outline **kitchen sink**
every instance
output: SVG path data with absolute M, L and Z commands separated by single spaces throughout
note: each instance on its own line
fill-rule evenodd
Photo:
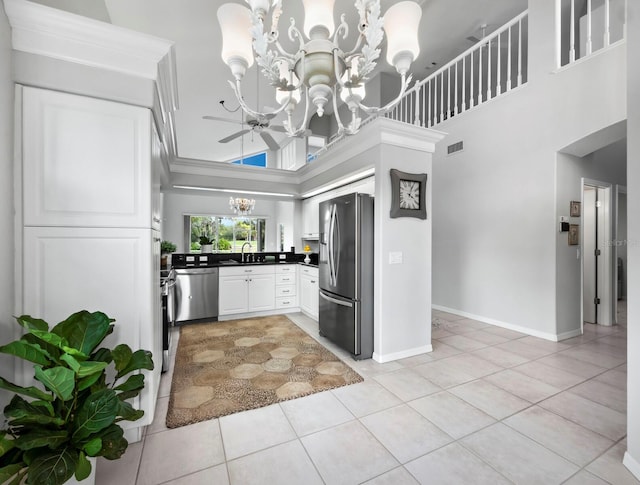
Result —
M 219 264 L 226 265 L 240 265 L 241 263 L 235 260 L 231 260 L 231 259 L 229 260 L 224 260 L 219 262 Z

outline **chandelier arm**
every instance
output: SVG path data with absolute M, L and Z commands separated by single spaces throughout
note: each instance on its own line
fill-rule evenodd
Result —
M 292 111 L 287 112 L 288 119 L 285 125 L 285 127 L 289 136 L 297 136 L 301 135 L 305 133 L 309 115 L 309 110 L 310 106 L 308 89 L 305 89 L 305 113 L 304 118 L 301 124 L 297 129 L 293 130 L 293 124 Z
M 333 100 L 334 114 L 336 121 L 338 125 L 338 135 L 342 135 L 346 131 L 344 126 L 341 120 L 337 104 L 337 93 L 338 95 L 337 87 L 337 83 L 333 88 Z M 336 56 L 336 51 L 334 48 L 334 59 Z
M 273 43 L 277 49 L 280 54 L 280 58 L 289 61 L 294 61 L 295 59 L 295 55 L 291 54 L 285 50 L 277 39 L 273 39 Z
M 342 37 L 343 41 L 348 35 L 349 31 L 349 27 L 347 23 L 346 24 L 346 19 L 345 14 L 342 14 L 340 18 L 341 18 L 341 21 L 339 25 L 336 29 L 333 38 L 333 43 L 338 46 L 338 38 L 340 37 L 340 33 L 343 31 Z
M 356 41 L 356 43 L 352 50 L 344 54 L 345 60 L 347 57 L 351 57 L 355 55 L 361 55 L 360 51 L 363 41 L 365 37 L 363 33 L 362 34 L 361 32 Z
M 299 45 L 298 50 L 303 50 L 304 46 L 304 38 L 302 34 L 299 30 L 295 25 L 295 20 L 292 16 L 290 19 L 290 25 L 288 31 L 289 39 L 294 43 L 297 37 Z
M 249 115 L 259 119 L 271 119 L 284 110 L 288 103 L 284 103 L 277 109 L 275 111 L 263 113 L 258 111 L 253 110 L 246 104 L 242 95 L 241 88 L 241 84 L 239 80 L 236 80 L 236 82 L 228 81 L 233 90 L 240 105 L 245 113 L 249 114 Z
M 410 74 L 407 78 L 405 74 L 401 74 L 401 88 L 400 92 L 396 98 L 390 102 L 385 106 L 380 108 L 372 107 L 368 107 L 364 105 L 360 102 L 358 102 L 358 107 L 366 113 L 369 114 L 379 114 L 384 113 L 388 111 L 397 105 L 401 100 L 405 93 L 408 86 L 412 79 L 412 77 Z

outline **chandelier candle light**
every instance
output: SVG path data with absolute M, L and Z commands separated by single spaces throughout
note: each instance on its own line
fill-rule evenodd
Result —
M 340 18 L 340 24 L 335 29 L 333 13 L 335 0 L 302 0 L 305 12 L 304 36 L 296 26 L 295 20 L 291 18 L 288 33 L 289 40 L 298 43 L 298 51 L 292 54 L 285 51 L 279 41 L 278 23 L 282 10 L 282 0 L 245 0 L 250 9 L 234 2 L 221 5 L 217 13 L 223 37 L 222 58 L 230 68 L 236 82 L 229 81 L 240 104 L 245 112 L 260 121 L 268 121 L 283 111 L 288 115 L 284 125 L 289 136 L 299 136 L 305 134 L 312 103 L 318 116 L 322 116 L 329 100 L 333 97 L 333 112 L 337 122 L 339 134 L 356 134 L 360 127 L 359 109 L 368 114 L 381 114 L 394 107 L 402 98 L 411 80 L 408 70 L 419 53 L 417 33 L 422 11 L 419 5 L 413 1 L 401 1 L 390 7 L 382 19 L 380 15 L 380 0 L 355 0 L 355 7 L 359 13 L 358 38 L 353 49 L 345 53 L 338 45 L 338 39 L 347 37 L 349 29 L 343 13 Z M 376 66 L 384 29 L 387 36 L 387 60 L 401 76 L 401 86 L 399 96 L 384 107 L 369 107 L 362 104 L 365 94 L 365 84 Z M 259 112 L 250 108 L 243 99 L 241 82 L 248 68 L 252 66 L 254 59 L 263 74 L 276 89 L 276 99 L 280 107 L 270 112 Z M 347 104 L 352 114 L 351 122 L 345 127 L 341 121 L 337 107 L 337 95 Z M 302 97 L 304 92 L 305 106 L 304 117 L 300 127 L 294 127 L 293 114 Z M 271 28 L 265 32 L 265 20 L 271 13 Z
M 255 205 L 255 199 L 240 198 L 236 198 L 230 197 L 229 202 L 230 208 L 238 215 L 246 215 L 250 214 L 253 209 Z

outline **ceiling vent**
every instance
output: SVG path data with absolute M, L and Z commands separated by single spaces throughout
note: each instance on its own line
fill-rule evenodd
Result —
M 459 141 L 459 142 L 452 144 L 447 147 L 447 151 L 448 155 L 458 152 L 463 150 L 463 141 Z

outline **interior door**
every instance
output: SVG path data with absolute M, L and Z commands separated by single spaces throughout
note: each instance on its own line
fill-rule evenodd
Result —
M 589 323 L 597 323 L 596 301 L 597 295 L 597 255 L 596 257 L 597 241 L 596 237 L 597 225 L 596 221 L 597 215 L 596 207 L 597 193 L 597 188 L 585 185 L 583 199 L 583 222 L 584 228 L 583 233 L 584 263 L 583 296 L 583 321 Z

